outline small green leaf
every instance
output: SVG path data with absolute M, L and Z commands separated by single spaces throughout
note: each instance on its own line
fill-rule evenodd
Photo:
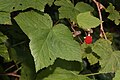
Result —
M 91 65 L 96 64 L 99 60 L 91 53 L 89 54 L 87 54 L 87 58 L 90 64 Z
M 0 12 L 0 24 L 9 24 L 10 26 L 11 22 L 10 13 L 2 12 Z
M 92 12 L 94 9 L 88 4 L 82 2 L 78 2 L 75 6 L 68 0 L 57 0 L 56 2 L 55 0 L 55 5 L 60 6 L 62 6 L 58 9 L 60 14 L 59 15 L 60 18 L 70 18 L 71 20 L 76 22 L 76 18 L 78 14 L 83 12 L 90 11 Z
M 50 17 L 46 14 L 43 15 L 33 11 L 29 11 L 31 12 L 27 12 L 19 14 L 15 19 L 21 28 L 29 38 L 30 40 L 30 46 L 31 52 L 33 56 L 35 61 L 36 69 L 37 71 L 45 67 L 47 67 L 53 63 L 56 58 L 60 58 L 72 61 L 74 60 L 82 62 L 81 61 L 81 55 L 79 43 L 78 43 L 74 40 L 73 39 L 72 35 L 69 29 L 65 26 L 61 24 L 55 25 L 57 26 L 52 27 L 52 22 Z
M 98 26 L 102 21 L 101 21 L 97 18 L 93 16 L 92 16 L 90 12 L 86 12 L 84 13 L 80 13 L 77 17 L 77 21 L 80 28 L 87 29 L 94 28 Z
M 108 20 L 109 19 L 115 22 L 116 25 L 119 25 L 120 21 L 120 14 L 116 9 L 115 11 L 115 7 L 110 3 L 106 10 L 106 12 L 109 12 Z

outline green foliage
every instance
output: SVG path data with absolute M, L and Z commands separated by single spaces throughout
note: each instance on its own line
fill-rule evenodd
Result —
M 114 78 L 112 79 L 115 80 L 119 80 L 120 79 L 120 75 L 118 74 L 120 74 L 120 70 L 119 69 L 116 73 Z
M 81 69 L 80 69 L 82 65 L 79 64 L 81 63 L 74 61 L 67 61 L 59 59 L 57 59 L 54 64 L 55 65 L 50 66 L 46 69 L 38 73 L 36 80 L 41 80 L 39 79 L 46 80 L 54 80 L 52 79 L 59 80 L 71 80 L 69 79 L 76 80 L 92 80 L 82 75 L 78 75 L 79 73 L 79 71 L 83 70 Z M 62 64 L 64 65 L 61 65 Z
M 113 73 L 117 70 L 119 70 L 120 63 L 119 65 L 120 57 L 120 51 L 113 51 L 111 45 L 109 41 L 102 39 L 101 39 L 97 41 L 93 47 L 92 46 L 93 52 L 94 52 L 99 56 L 100 56 L 101 59 L 99 60 L 100 62 L 101 68 L 100 72 L 108 73 L 109 72 L 113 72 Z
M 80 13 L 77 17 L 77 21 L 80 28 L 87 29 L 94 28 L 99 25 L 102 21 L 101 21 L 97 18 L 92 16 L 90 13 L 91 12 L 87 12 L 83 13 Z
M 91 11 L 91 13 L 94 9 L 89 5 L 85 3 L 81 2 L 78 2 L 74 7 L 74 3 L 73 5 L 69 0 L 58 0 L 54 3 L 58 6 L 62 6 L 59 8 L 60 15 L 59 13 L 59 18 L 71 18 L 69 19 L 76 22 L 76 18 L 79 13 L 88 12 L 86 11 Z
M 21 0 L 16 0 L 18 1 L 14 0 L 1 0 L 0 7 L 0 11 L 10 12 L 20 10 L 24 10 L 31 7 L 35 9 L 42 10 L 44 10 L 44 6 L 48 3 L 51 5 L 54 0 L 25 0 L 27 1 Z M 16 2 L 17 2 L 17 3 L 16 4 Z
M 120 21 L 120 14 L 116 9 L 115 11 L 115 7 L 110 3 L 111 4 L 107 7 L 106 12 L 109 12 L 108 20 L 109 19 L 115 22 L 116 25 L 119 25 Z
M 0 56 L 4 57 L 5 61 L 9 61 L 10 60 L 9 55 L 7 49 L 7 47 L 5 45 L 5 40 L 8 38 L 0 32 Z
M 17 22 L 20 26 L 23 31 L 27 34 L 30 40 L 31 40 L 30 45 L 31 52 L 34 57 L 37 71 L 52 64 L 53 64 L 54 60 L 59 57 L 60 58 L 68 60 L 72 60 L 81 61 L 80 48 L 79 44 L 73 40 L 72 35 L 66 26 L 65 26 L 61 24 L 55 25 L 52 29 L 52 22 L 49 16 L 45 14 L 46 15 L 39 14 L 33 11 L 31 12 L 29 12 L 23 13 L 15 18 Z M 29 24 L 26 24 L 27 23 Z
M 42 80 L 54 80 L 52 79 L 59 80 L 92 80 L 82 75 L 79 75 L 75 74 L 71 71 L 65 70 L 60 68 L 56 68 L 53 73 L 53 74 Z
M 20 0 L 1 0 L 0 5 L 0 80 L 18 80 L 17 76 L 21 80 L 113 80 L 119 80 L 120 68 L 120 42 L 119 44 L 120 36 L 119 32 L 120 28 L 119 26 L 120 20 L 120 16 L 118 4 L 114 4 L 118 1 L 109 1 L 100 0 L 100 2 L 95 2 L 96 0 L 93 1 L 89 0 L 82 0 L 84 1 L 76 0 Z M 92 36 L 92 43 L 90 44 L 85 43 L 84 38 L 86 36 Z
M 10 21 L 11 17 L 10 19 L 10 13 L 4 12 L 0 12 L 0 24 L 11 24 L 11 19 Z
M 23 45 L 25 44 L 21 45 L 17 46 L 19 45 L 7 48 L 9 49 L 9 51 L 12 61 L 13 59 L 17 64 L 20 63 L 21 63 L 21 75 L 20 80 L 34 80 L 35 78 L 36 73 L 35 69 L 34 65 L 35 66 L 32 55 L 30 53 L 29 48 L 28 50 L 26 46 Z

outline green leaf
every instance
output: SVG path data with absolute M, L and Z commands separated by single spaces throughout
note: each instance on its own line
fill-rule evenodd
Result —
M 51 3 L 55 0 L 1 0 L 0 3 L 0 11 L 5 11 L 10 12 L 20 10 L 24 10 L 31 7 L 35 9 L 42 10 L 44 10 L 46 4 L 48 3 L 49 4 L 53 4 Z
M 87 58 L 90 64 L 91 65 L 92 65 L 98 62 L 98 59 L 97 58 L 92 51 L 91 47 L 94 46 L 92 44 L 88 45 L 84 43 L 81 45 L 81 48 L 82 52 L 85 52 L 82 54 L 83 58 Z
M 89 12 L 87 11 L 92 12 L 94 11 L 94 8 L 88 4 L 83 2 L 78 2 L 75 6 L 75 8 L 80 12 L 78 13 Z
M 106 58 L 106 59 L 100 61 L 100 64 L 102 68 L 101 68 L 100 72 L 105 72 L 106 73 L 113 72 L 113 73 L 120 69 L 119 65 L 120 67 L 120 51 L 113 51 L 115 52 L 111 52 L 113 53 L 107 57 Z
M 42 15 L 33 11 L 29 12 L 22 13 L 15 18 L 15 19 L 21 28 L 29 38 L 30 40 L 30 46 L 31 52 L 33 56 L 35 61 L 36 69 L 37 71 L 52 64 L 56 58 L 60 58 L 68 60 L 72 60 L 81 61 L 81 56 L 79 43 L 78 43 L 75 41 L 74 41 L 71 33 L 67 27 L 61 24 L 55 25 L 57 26 L 52 27 L 52 22 L 50 17 L 46 14 Z
M 7 49 L 6 45 L 5 47 L 5 42 L 7 38 L 7 37 L 0 32 L 0 56 L 2 56 L 5 60 L 6 61 L 10 61 L 9 55 Z
M 91 79 L 82 75 L 78 75 L 71 71 L 67 70 L 57 67 L 52 74 L 47 77 L 46 77 L 42 80 L 91 80 Z M 38 80 L 40 79 L 35 79 Z M 39 76 L 40 76 L 40 75 L 39 74 Z
M 80 13 L 77 17 L 77 21 L 80 28 L 87 29 L 94 28 L 98 26 L 102 21 L 101 21 L 97 18 L 93 16 L 92 16 L 90 12 L 86 12 L 84 13 Z
M 43 80 L 45 77 L 49 77 L 48 76 L 53 74 L 54 70 L 59 67 L 59 68 L 64 69 L 65 69 L 74 73 L 75 74 L 79 74 L 81 70 L 82 71 L 83 70 L 82 63 L 80 63 L 76 61 L 67 61 L 59 58 L 57 59 L 56 59 L 54 64 L 50 66 L 39 72 L 38 73 L 36 79 L 37 80 Z M 62 64 L 62 65 L 61 66 L 61 64 Z
M 0 12 L 0 24 L 11 24 L 11 22 L 10 13 L 2 12 Z
M 107 40 L 101 39 L 97 41 L 92 48 L 93 52 L 94 52 L 99 56 L 100 56 L 101 59 L 99 60 L 101 67 L 100 72 L 101 72 L 104 73 L 102 72 L 106 73 L 113 72 L 113 73 L 117 70 L 119 69 L 120 63 L 120 51 L 113 51 L 111 45 L 111 43 Z
M 109 19 L 115 22 L 116 25 L 119 25 L 120 21 L 120 14 L 116 9 L 115 11 L 115 7 L 110 3 L 106 10 L 106 12 L 109 12 L 108 20 Z
M 87 58 L 91 66 L 92 65 L 98 63 L 99 60 L 91 53 L 89 54 L 87 54 Z
M 53 4 L 54 0 L 47 0 L 48 5 L 51 6 Z
M 116 70 L 115 77 L 114 76 L 113 80 L 119 80 L 120 78 L 120 70 L 118 70 L 117 72 Z
M 109 56 L 110 56 L 113 51 L 111 46 L 111 42 L 108 40 L 102 39 L 98 39 L 100 40 L 97 40 L 94 44 L 92 48 L 93 52 L 95 52 L 99 57 L 100 55 L 101 59 L 105 59 Z
M 60 6 L 62 6 L 58 9 L 60 14 L 59 15 L 60 18 L 70 18 L 71 20 L 76 22 L 76 18 L 79 13 L 89 11 L 93 11 L 94 9 L 88 4 L 82 2 L 78 2 L 75 6 L 68 0 L 57 0 L 56 2 L 55 0 L 55 5 Z

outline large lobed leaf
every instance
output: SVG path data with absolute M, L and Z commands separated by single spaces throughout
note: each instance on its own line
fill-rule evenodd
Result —
M 98 26 L 102 21 L 101 21 L 97 18 L 93 16 L 92 16 L 90 12 L 83 12 L 85 13 L 80 13 L 77 17 L 77 21 L 80 28 L 87 29 L 94 28 Z
M 93 52 L 94 52 L 99 56 L 100 56 L 99 62 L 100 62 L 101 67 L 100 72 L 109 73 L 110 72 L 114 72 L 120 69 L 119 65 L 120 67 L 120 51 L 113 51 L 111 45 L 111 43 L 107 40 L 101 39 L 97 41 L 92 48 Z
M 47 3 L 51 5 L 54 0 L 0 0 L 0 11 L 5 11 L 10 12 L 19 10 L 23 10 L 31 7 L 39 10 L 44 10 L 44 8 Z
M 70 18 L 71 20 L 76 22 L 76 18 L 78 14 L 84 12 L 89 11 L 93 11 L 94 9 L 88 4 L 82 2 L 78 2 L 75 6 L 72 4 L 70 0 L 57 0 L 56 2 L 55 0 L 55 5 L 60 6 L 61 6 L 59 9 L 59 14 L 60 12 L 59 17 L 62 18 Z
M 68 60 L 72 60 L 81 61 L 80 46 L 78 45 L 80 44 L 75 41 L 74 41 L 71 33 L 67 27 L 61 24 L 55 25 L 57 26 L 52 27 L 52 22 L 49 16 L 46 14 L 43 15 L 33 11 L 29 11 L 31 12 L 27 12 L 19 14 L 15 19 L 21 28 L 29 38 L 30 40 L 30 46 L 31 52 L 33 56 L 35 61 L 36 69 L 37 71 L 52 64 L 53 64 L 54 60 L 59 57 L 60 58 Z

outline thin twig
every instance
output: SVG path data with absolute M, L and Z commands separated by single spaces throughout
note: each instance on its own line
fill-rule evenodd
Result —
M 25 43 L 27 41 L 23 41 L 21 42 L 20 42 L 16 44 L 12 45 L 12 47 L 16 47 L 17 46 Z
M 5 72 L 16 66 L 16 65 L 20 63 L 17 63 L 9 67 L 5 70 Z
M 13 72 L 16 73 L 22 68 L 20 66 L 18 69 Z
M 6 73 L 0 74 L 1 75 L 5 75 L 12 76 L 20 78 L 20 75 L 15 74 L 17 73 L 11 72 L 13 73 Z
M 102 74 L 106 74 L 104 73 L 92 73 L 90 74 L 86 74 L 83 76 L 92 76 Z
M 5 70 L 5 72 L 16 66 L 17 65 L 13 65 L 11 66 Z
M 101 19 L 100 30 L 101 31 L 100 36 L 102 34 L 107 41 L 107 38 L 105 32 L 103 28 L 102 17 L 101 10 L 102 8 L 100 7 L 104 6 L 95 0 L 92 1 L 97 5 L 97 8 L 98 10 L 100 21 Z

